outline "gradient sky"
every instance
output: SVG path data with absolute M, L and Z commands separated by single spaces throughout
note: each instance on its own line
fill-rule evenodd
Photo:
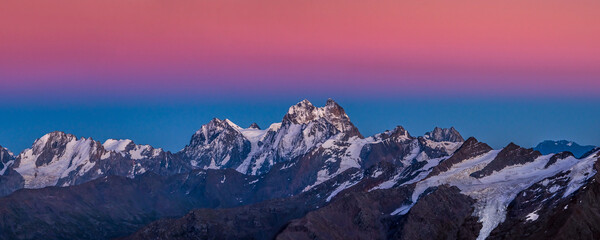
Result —
M 0 145 L 7 146 L 17 152 L 47 131 L 62 130 L 96 138 L 125 137 L 173 150 L 183 147 L 195 129 L 215 116 L 231 118 L 242 125 L 257 121 L 262 125 L 280 120 L 288 106 L 306 98 L 321 106 L 327 97 L 333 97 L 349 110 L 350 116 L 366 136 L 401 124 L 416 136 L 435 126 L 455 126 L 500 148 L 511 140 L 528 146 L 545 139 L 572 139 L 584 144 L 600 145 L 600 132 L 597 122 L 600 115 L 600 0 L 413 1 L 386 0 L 372 1 L 325 0 L 317 1 L 253 1 L 71 0 L 53 1 L 31 0 L 3 0 L 0 4 L 0 97 L 2 116 L 0 122 Z

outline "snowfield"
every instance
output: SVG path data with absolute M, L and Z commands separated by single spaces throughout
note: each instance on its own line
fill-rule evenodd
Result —
M 419 198 L 428 188 L 446 184 L 458 187 L 462 193 L 476 199 L 475 214 L 483 225 L 477 239 L 482 240 L 488 237 L 492 230 L 505 220 L 507 207 L 518 194 L 532 185 L 563 172 L 568 172 L 569 181 L 568 188 L 563 197 L 568 196 L 584 185 L 587 180 L 596 173 L 593 166 L 596 160 L 592 155 L 584 159 L 569 157 L 560 160 L 544 169 L 552 154 L 539 157 L 532 162 L 521 165 L 508 166 L 488 176 L 478 179 L 470 176 L 470 174 L 483 168 L 496 157 L 500 150 L 494 150 L 477 157 L 466 160 L 453 166 L 447 171 L 418 182 L 412 195 L 412 204 L 401 206 L 392 213 L 392 215 L 402 215 L 408 213 L 413 205 L 417 202 Z M 535 221 L 538 215 L 532 212 L 527 220 Z M 390 186 L 387 184 L 382 187 Z

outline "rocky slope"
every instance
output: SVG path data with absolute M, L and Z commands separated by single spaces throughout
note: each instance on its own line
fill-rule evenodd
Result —
M 14 155 L 7 149 L 0 146 L 0 197 L 7 195 L 15 191 L 24 187 L 24 179 L 20 174 L 13 170 L 13 166 L 15 161 Z
M 309 212 L 304 216 L 290 222 L 277 231 L 276 239 L 497 239 L 593 239 L 599 234 L 595 222 L 600 221 L 600 215 L 594 211 L 598 208 L 597 173 L 599 166 L 600 150 L 580 160 L 568 155 L 558 156 L 555 162 L 546 167 L 553 155 L 537 156 L 534 160 L 515 165 L 509 160 L 499 169 L 481 178 L 474 178 L 471 174 L 496 161 L 506 160 L 506 156 L 513 155 L 520 159 L 524 156 L 530 156 L 532 151 L 511 146 L 501 150 L 493 150 L 471 138 L 464 147 L 458 150 L 455 160 L 436 174 L 431 174 L 439 165 L 429 167 L 425 166 L 412 170 L 427 169 L 424 174 L 418 174 L 409 181 L 400 181 L 391 171 L 374 183 L 372 177 L 365 177 L 357 183 L 343 185 L 344 189 L 331 198 L 329 204 Z M 162 239 L 178 239 L 182 236 L 210 239 L 249 237 L 245 235 L 205 235 L 226 226 L 233 227 L 230 223 L 216 214 L 209 215 L 192 212 L 182 219 L 163 221 L 146 226 L 130 238 L 135 239 L 150 238 L 157 235 Z M 364 172 L 363 176 L 383 176 L 375 166 Z M 280 211 L 279 207 L 272 207 L 269 216 L 286 216 L 287 210 Z M 271 239 L 271 234 L 250 236 L 255 239 Z M 259 223 L 258 228 L 272 234 L 275 229 L 262 227 Z M 398 185 L 389 185 L 385 179 L 403 182 Z M 231 209 L 229 214 L 247 211 Z M 404 169 L 399 175 L 410 176 Z M 197 226 L 205 226 L 200 233 Z

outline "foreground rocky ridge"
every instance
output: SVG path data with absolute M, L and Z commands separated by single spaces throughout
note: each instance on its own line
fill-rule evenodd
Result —
M 320 109 L 305 100 L 291 107 L 280 123 L 275 123 L 263 130 L 255 124 L 248 128 L 241 128 L 229 120 L 213 119 L 194 134 L 188 146 L 176 154 L 126 140 L 108 140 L 104 143 L 59 132 L 50 133 L 35 141 L 31 148 L 16 156 L 0 147 L 0 194 L 9 195 L 0 199 L 0 239 L 108 239 L 130 235 L 130 239 L 451 239 L 540 239 L 589 238 L 598 236 L 594 223 L 600 219 L 594 210 L 581 214 L 588 209 L 598 209 L 595 191 L 600 149 L 594 149 L 579 159 L 567 152 L 545 155 L 512 143 L 497 151 L 472 137 L 466 140 L 453 128 L 436 128 L 422 136 L 414 137 L 402 127 L 364 138 L 340 106 L 331 99 Z

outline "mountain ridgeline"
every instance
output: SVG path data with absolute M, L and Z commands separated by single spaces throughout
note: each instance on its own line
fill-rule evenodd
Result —
M 193 134 L 188 145 L 176 153 L 126 140 L 109 139 L 103 143 L 61 132 L 51 132 L 36 140 L 31 147 L 16 155 L 0 146 L 0 239 L 341 239 L 600 239 L 600 216 L 598 175 L 600 148 L 588 149 L 587 153 L 578 155 L 569 152 L 551 153 L 524 148 L 512 143 L 497 151 L 473 137 L 466 139 L 454 128 L 435 128 L 421 136 L 413 136 L 401 126 L 372 136 L 363 136 L 340 105 L 329 98 L 324 107 L 317 107 L 305 100 L 291 106 L 280 122 L 261 129 L 256 123 L 244 129 L 227 119 L 213 119 Z

